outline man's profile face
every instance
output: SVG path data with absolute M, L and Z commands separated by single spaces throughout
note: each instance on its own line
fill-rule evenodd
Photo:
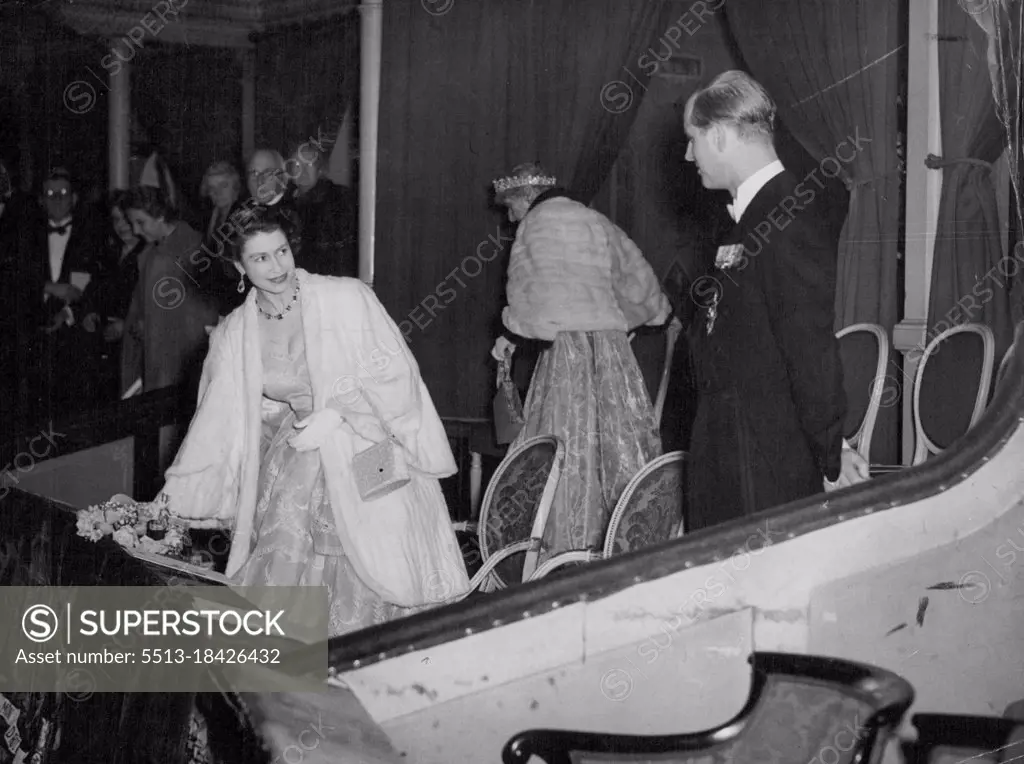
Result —
M 284 191 L 286 184 L 284 176 L 284 168 L 275 155 L 267 151 L 258 151 L 251 159 L 247 170 L 246 179 L 248 189 L 253 198 L 262 204 L 268 203 Z
M 685 125 L 685 131 L 688 142 L 685 159 L 695 164 L 703 186 L 710 190 L 719 190 L 728 188 L 727 164 L 725 158 L 727 143 L 727 129 L 720 124 L 713 124 L 704 129 L 698 128 L 688 121 Z
M 77 195 L 74 194 L 68 181 L 64 179 L 51 179 L 44 183 L 42 192 L 43 202 L 49 219 L 54 222 L 60 222 L 69 216 L 77 200 Z

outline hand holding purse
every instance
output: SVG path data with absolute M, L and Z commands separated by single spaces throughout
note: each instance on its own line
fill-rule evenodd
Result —
M 411 481 L 402 446 L 368 395 L 360 388 L 360 393 L 369 404 L 385 434 L 385 439 L 356 454 L 352 461 L 353 474 L 360 497 L 365 501 L 372 501 L 383 497 L 406 485 Z
M 495 430 L 495 440 L 498 445 L 504 445 L 512 442 L 517 437 L 525 422 L 521 400 L 510 374 L 511 354 L 507 353 L 498 365 L 497 382 L 498 389 L 493 399 L 493 410 Z

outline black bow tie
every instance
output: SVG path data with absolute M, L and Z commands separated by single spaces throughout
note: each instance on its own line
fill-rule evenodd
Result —
M 60 236 L 66 235 L 71 225 L 70 222 L 62 226 L 48 225 L 48 234 L 56 234 Z

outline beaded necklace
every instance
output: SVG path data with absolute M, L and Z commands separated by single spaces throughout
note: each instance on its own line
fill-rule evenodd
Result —
M 292 310 L 297 303 L 299 295 L 300 285 L 296 276 L 295 287 L 292 299 L 286 308 L 280 314 L 274 314 L 263 310 L 257 298 L 256 305 L 259 312 L 263 317 L 268 319 L 283 320 L 284 316 Z

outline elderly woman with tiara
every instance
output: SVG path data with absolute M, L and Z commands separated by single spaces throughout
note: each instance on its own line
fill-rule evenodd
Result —
M 566 444 L 566 460 L 544 537 L 545 557 L 568 550 L 600 547 L 613 508 L 627 482 L 647 463 L 661 454 L 661 443 L 650 399 L 627 334 L 641 325 L 661 325 L 670 317 L 671 306 L 648 262 L 628 236 L 605 216 L 570 197 L 538 163 L 517 165 L 510 175 L 493 181 L 497 202 L 507 207 L 509 219 L 518 226 L 511 253 L 507 283 L 508 306 L 503 309 L 503 324 L 512 335 L 552 343 L 539 357 L 524 407 L 525 424 L 511 447 L 537 435 L 554 434 Z M 504 336 L 497 339 L 491 354 L 498 360 L 510 357 L 517 345 L 514 337 Z

